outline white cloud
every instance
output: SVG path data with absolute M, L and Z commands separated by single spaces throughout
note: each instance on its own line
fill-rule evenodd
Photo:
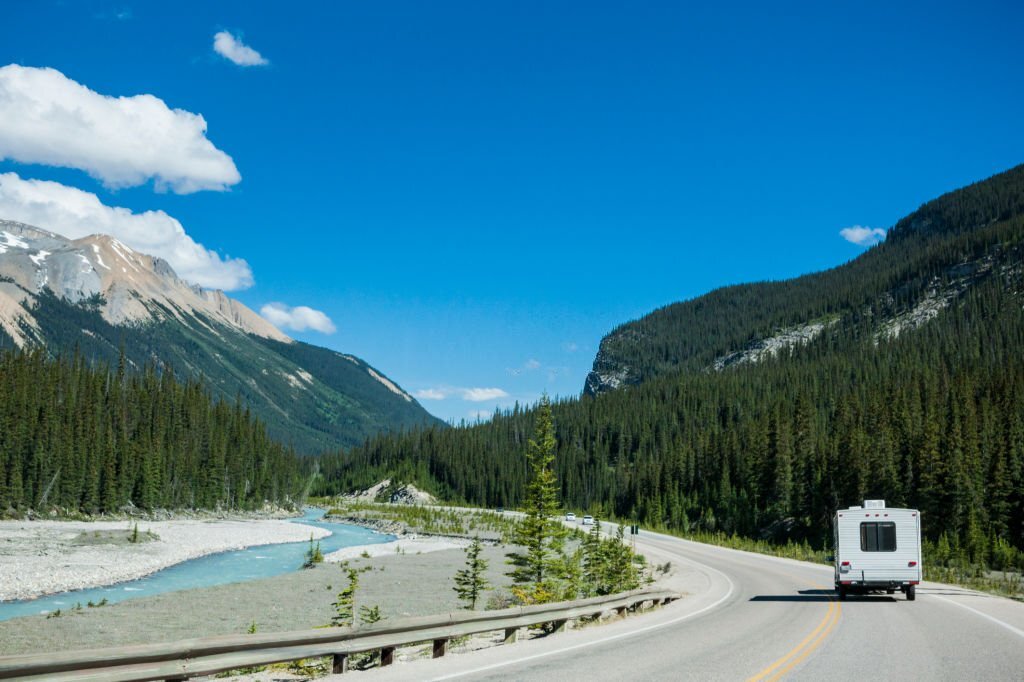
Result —
M 277 302 L 271 302 L 261 307 L 260 313 L 263 317 L 279 328 L 287 328 L 297 331 L 314 330 L 326 334 L 331 334 L 336 331 L 336 327 L 327 315 L 320 311 L 304 306 L 291 307 L 285 304 Z
M 531 358 L 524 362 L 522 366 L 514 368 L 506 368 L 507 373 L 512 376 L 520 376 L 525 371 L 532 372 L 537 370 L 542 367 L 542 363 L 538 359 Z
M 499 388 L 487 388 L 475 387 L 469 388 L 446 386 L 439 386 L 419 390 L 414 393 L 414 397 L 430 400 L 444 400 L 452 396 L 457 396 L 466 401 L 475 402 L 482 402 L 510 397 L 507 392 Z
M 214 35 L 213 50 L 235 64 L 242 66 L 260 66 L 270 63 L 259 52 L 244 44 L 232 34 L 226 31 L 220 31 Z
M 442 390 L 430 388 L 415 391 L 414 395 L 417 399 L 436 400 L 443 400 L 447 397 L 447 393 Z
M 857 225 L 840 230 L 840 235 L 849 242 L 862 246 L 870 246 L 878 243 L 884 240 L 886 235 L 886 230 L 879 228 L 871 228 L 858 225 Z
M 195 241 L 187 234 L 179 221 L 162 211 L 133 212 L 127 208 L 107 206 L 94 194 L 55 182 L 20 178 L 16 173 L 2 173 L 0 177 L 0 217 L 36 226 L 73 239 L 99 233 L 113 236 L 135 250 L 165 259 L 181 278 L 204 287 L 231 290 L 246 288 L 253 284 L 252 271 L 243 259 L 225 259 Z
M 505 398 L 509 396 L 507 392 L 499 388 L 466 388 L 460 390 L 461 397 L 465 400 L 475 402 L 482 402 L 501 398 Z
M 146 94 L 129 97 L 113 97 L 102 95 L 70 79 L 56 69 L 27 67 L 12 64 L 0 68 L 0 159 L 80 169 L 112 188 L 140 185 L 153 178 L 158 191 L 167 189 L 183 194 L 204 190 L 224 190 L 240 181 L 241 177 L 231 157 L 217 148 L 206 137 L 207 123 L 201 115 L 178 109 L 171 109 L 159 98 Z

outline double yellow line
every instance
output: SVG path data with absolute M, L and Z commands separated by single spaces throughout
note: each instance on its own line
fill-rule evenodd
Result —
M 749 678 L 747 682 L 760 682 L 764 679 L 768 682 L 773 682 L 779 679 L 802 661 L 822 643 L 837 623 L 841 613 L 841 605 L 833 598 L 829 596 L 829 607 L 824 617 L 817 627 L 795 647 L 785 655 L 754 676 Z

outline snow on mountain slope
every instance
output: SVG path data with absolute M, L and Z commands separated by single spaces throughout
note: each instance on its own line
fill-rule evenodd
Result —
M 25 344 L 34 325 L 30 310 L 40 292 L 46 287 L 58 297 L 73 303 L 96 301 L 103 319 L 116 326 L 158 320 L 169 315 L 186 324 L 204 324 L 204 318 L 262 337 L 289 343 L 290 338 L 250 309 L 219 291 L 199 288 L 179 279 L 166 261 L 134 251 L 116 239 L 105 235 L 92 235 L 76 240 L 70 240 L 51 232 L 19 223 L 0 220 L 0 326 L 20 347 Z

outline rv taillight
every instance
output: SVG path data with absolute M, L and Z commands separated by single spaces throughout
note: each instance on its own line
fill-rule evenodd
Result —
M 909 567 L 913 567 L 917 566 L 917 561 L 909 561 L 908 565 Z

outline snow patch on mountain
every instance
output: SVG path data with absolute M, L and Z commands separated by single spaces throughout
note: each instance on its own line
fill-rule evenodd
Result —
M 112 269 L 104 263 L 100 249 L 97 244 L 93 244 L 92 247 L 97 258 L 97 260 L 100 266 L 108 270 Z
M 0 244 L 0 254 L 6 253 L 9 248 L 16 248 L 27 249 L 28 245 L 25 241 L 5 230 L 2 234 L 5 243 Z

